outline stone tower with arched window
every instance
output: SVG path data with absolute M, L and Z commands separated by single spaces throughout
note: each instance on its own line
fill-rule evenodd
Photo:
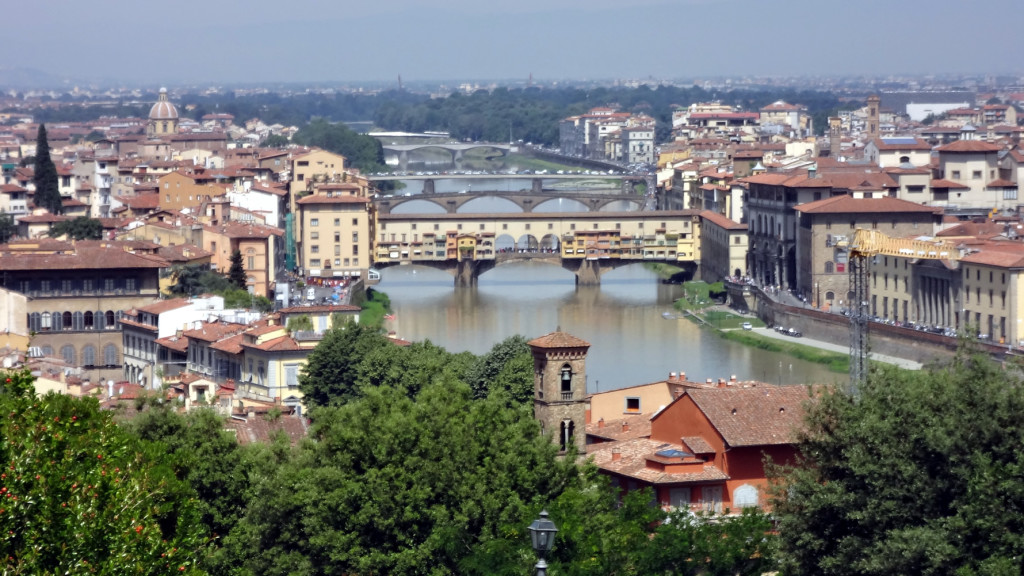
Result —
M 574 444 L 582 454 L 585 450 L 586 382 L 585 362 L 590 343 L 563 332 L 554 332 L 528 342 L 534 359 L 534 413 L 542 428 L 563 451 Z

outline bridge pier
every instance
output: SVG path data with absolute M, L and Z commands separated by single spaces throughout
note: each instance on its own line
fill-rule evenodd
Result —
M 409 152 L 406 150 L 401 150 L 399 153 L 399 171 L 408 171 Z
M 532 193 L 539 194 L 543 192 L 543 180 L 540 178 L 532 178 Z
M 427 194 L 435 194 L 435 181 L 432 179 L 424 180 L 422 193 Z
M 453 151 L 453 165 L 457 165 L 461 163 L 463 159 L 463 150 L 457 149 Z
M 463 260 L 456 262 L 454 272 L 453 270 L 455 287 L 468 287 L 476 285 L 480 274 L 494 267 L 495 263 L 493 260 Z

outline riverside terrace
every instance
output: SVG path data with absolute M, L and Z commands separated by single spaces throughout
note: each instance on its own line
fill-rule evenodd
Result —
M 665 262 L 684 267 L 696 275 L 700 264 L 700 231 L 702 216 L 695 210 L 652 212 L 524 213 L 482 214 L 379 214 L 374 245 L 375 267 L 405 264 L 416 264 L 445 270 L 453 275 L 457 286 L 475 285 L 479 275 L 496 266 L 512 261 L 528 259 L 551 261 L 575 273 L 577 284 L 599 285 L 601 275 L 608 270 L 636 262 Z

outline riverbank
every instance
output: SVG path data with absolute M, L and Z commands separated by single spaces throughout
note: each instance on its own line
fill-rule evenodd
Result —
M 798 359 L 822 365 L 833 373 L 849 373 L 849 346 L 804 337 L 796 338 L 775 332 L 754 316 L 743 316 L 721 306 L 712 306 L 698 310 L 686 310 L 682 315 L 712 330 L 721 338 L 759 349 L 783 354 Z M 914 361 L 875 353 L 870 353 L 869 361 L 891 364 L 901 368 L 915 370 L 921 369 L 922 364 Z M 752 325 L 750 330 L 741 329 L 744 322 L 748 322 Z

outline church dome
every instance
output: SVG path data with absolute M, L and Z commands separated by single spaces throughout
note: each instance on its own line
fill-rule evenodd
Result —
M 168 99 L 166 88 L 161 88 L 159 94 L 158 100 L 151 108 L 149 115 L 149 120 L 177 120 L 179 117 L 177 109 Z

